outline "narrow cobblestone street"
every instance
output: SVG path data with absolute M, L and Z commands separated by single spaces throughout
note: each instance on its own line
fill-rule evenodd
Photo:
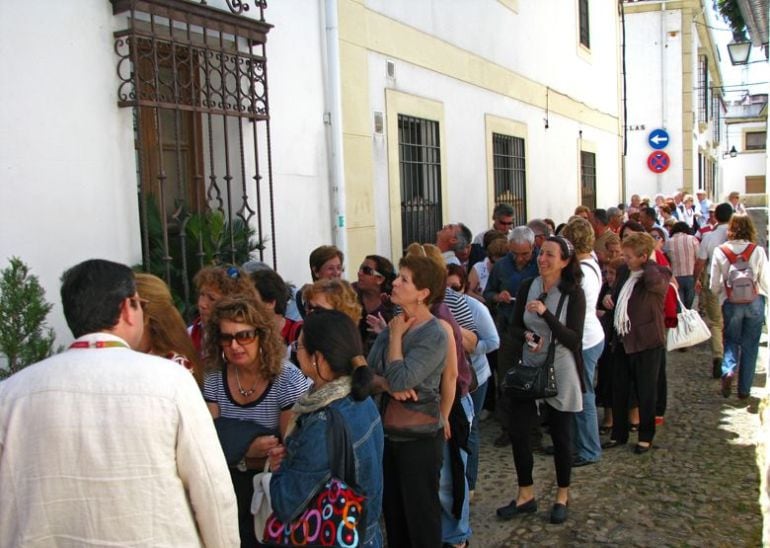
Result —
M 760 426 L 759 407 L 766 392 L 767 337 L 763 336 L 751 398 L 741 403 L 734 394 L 727 400 L 718 395 L 719 381 L 710 379 L 710 355 L 706 344 L 684 353 L 674 352 L 668 354 L 669 401 L 665 424 L 657 430 L 653 452 L 636 456 L 631 449 L 636 441 L 634 433 L 627 446 L 606 451 L 600 463 L 573 469 L 569 517 L 565 525 L 555 526 L 547 522 L 556 487 L 552 456 L 536 453 L 534 476 L 539 508 L 537 514 L 528 514 L 504 523 L 496 518 L 495 509 L 509 502 L 516 494 L 516 479 L 510 448 L 495 448 L 492 442 L 500 430 L 492 419 L 482 422 L 482 445 L 478 486 L 471 508 L 474 546 L 566 546 L 589 545 L 644 546 L 760 546 L 762 541 L 762 520 L 759 501 L 759 474 L 756 462 L 756 447 Z

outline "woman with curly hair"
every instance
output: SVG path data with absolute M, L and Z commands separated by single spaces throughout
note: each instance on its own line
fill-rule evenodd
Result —
M 238 503 L 239 523 L 242 546 L 256 546 L 256 540 L 250 506 L 253 493 L 253 476 L 263 467 L 268 451 L 279 445 L 279 436 L 283 436 L 292 416 L 291 407 L 308 390 L 310 383 L 300 370 L 285 360 L 286 351 L 271 311 L 251 294 L 222 298 L 217 302 L 207 323 L 205 332 L 207 366 L 211 371 L 206 375 L 203 392 L 204 398 L 214 419 L 223 418 L 255 422 L 262 428 L 261 433 L 252 439 L 241 461 L 230 469 Z
M 200 387 L 203 383 L 203 366 L 190 338 L 187 333 L 184 321 L 176 306 L 166 283 L 155 275 L 144 273 L 136 273 L 135 277 L 137 292 L 144 301 L 143 305 L 145 326 L 139 350 L 143 352 L 167 358 L 180 364 L 190 370 Z
M 207 266 L 198 271 L 193 279 L 198 295 L 197 306 L 199 315 L 188 328 L 188 332 L 197 351 L 201 354 L 205 345 L 203 339 L 206 323 L 217 301 L 223 297 L 234 294 L 254 294 L 254 289 L 248 276 L 238 267 L 231 265 L 222 265 L 218 266 Z

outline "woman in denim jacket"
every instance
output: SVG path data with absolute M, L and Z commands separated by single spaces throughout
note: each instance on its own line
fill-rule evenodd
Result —
M 356 363 L 362 363 L 362 345 L 357 326 L 344 314 L 335 310 L 319 310 L 307 316 L 302 333 L 297 343 L 297 356 L 303 372 L 314 381 L 313 390 L 294 405 L 295 420 L 290 423 L 284 446 L 280 446 L 270 451 L 271 466 L 274 472 L 270 485 L 273 510 L 282 522 L 287 523 L 296 518 L 307 506 L 311 498 L 330 477 L 331 469 L 327 452 L 327 408 L 332 407 L 341 414 L 349 432 L 354 452 L 356 490 L 365 495 L 364 518 L 365 533 L 358 546 L 377 547 L 382 546 L 382 536 L 379 525 L 382 501 L 383 479 L 382 475 L 383 431 L 378 410 L 369 395 L 373 374 L 366 364 L 356 367 Z

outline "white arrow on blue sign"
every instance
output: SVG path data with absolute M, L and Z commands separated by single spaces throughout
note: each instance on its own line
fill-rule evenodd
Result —
M 663 129 L 653 129 L 648 136 L 648 142 L 650 146 L 654 149 L 659 150 L 664 148 L 668 145 L 669 141 L 669 134 Z

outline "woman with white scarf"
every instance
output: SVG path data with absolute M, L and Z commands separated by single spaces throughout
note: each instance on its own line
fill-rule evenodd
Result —
M 640 420 L 638 440 L 634 453 L 643 454 L 650 450 L 655 432 L 655 415 L 658 372 L 665 353 L 666 331 L 664 321 L 664 300 L 671 277 L 671 270 L 649 259 L 655 245 L 652 237 L 645 233 L 632 233 L 622 241 L 622 251 L 626 264 L 618 270 L 616 287 L 612 294 L 605 297 L 602 304 L 608 310 L 614 309 L 614 326 L 613 343 L 616 347 L 616 360 L 613 366 L 613 414 L 614 420 L 611 439 L 602 446 L 606 449 L 617 447 L 627 443 L 629 435 L 629 425 L 626 413 L 631 385 L 635 387 L 639 408 Z

